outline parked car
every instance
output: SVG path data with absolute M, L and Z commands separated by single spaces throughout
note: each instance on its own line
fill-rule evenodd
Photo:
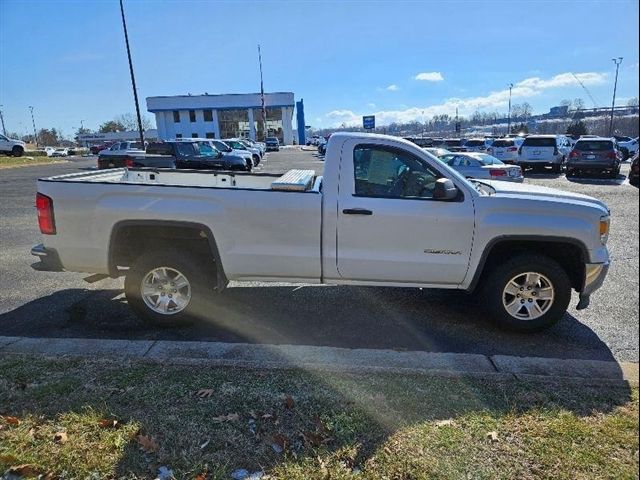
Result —
M 616 147 L 616 141 L 612 138 L 592 138 L 584 139 L 580 138 L 575 144 L 573 149 L 570 153 L 567 160 L 566 168 L 568 176 L 580 173 L 607 173 L 611 178 L 616 178 L 620 172 L 622 159 L 622 155 Z
M 53 157 L 67 157 L 68 155 L 68 149 L 66 148 L 56 148 L 51 154 L 50 156 Z
M 215 291 L 223 291 L 230 281 L 322 283 L 370 286 L 395 286 L 456 289 L 481 294 L 489 317 L 504 328 L 533 332 L 553 325 L 563 318 L 571 299 L 572 288 L 579 292 L 578 310 L 588 307 L 592 293 L 603 284 L 609 267 L 608 249 L 609 210 L 603 202 L 585 195 L 508 182 L 470 181 L 414 144 L 395 137 L 357 133 L 337 133 L 329 140 L 323 178 L 308 170 L 292 170 L 284 174 L 187 173 L 173 170 L 125 169 L 107 172 L 79 172 L 37 180 L 37 219 L 45 241 L 31 250 L 39 259 L 36 270 L 85 272 L 106 278 L 124 276 L 124 287 L 129 306 L 144 319 L 163 326 L 204 319 L 214 311 Z
M 629 179 L 629 183 L 635 186 L 639 186 L 639 177 L 640 173 L 639 162 L 639 154 L 637 151 L 631 161 L 630 173 L 628 177 Z
M 254 165 L 258 165 L 262 159 L 262 155 L 260 149 L 254 147 L 250 147 L 239 139 L 223 139 L 224 143 L 228 144 L 229 146 L 235 150 L 242 150 L 250 152 L 252 154 L 252 158 L 254 162 Z
M 506 138 L 504 139 L 496 139 L 487 151 L 487 152 L 506 164 L 516 164 L 518 161 L 518 152 L 519 148 L 514 139 L 510 138 Z
M 199 143 L 195 141 L 169 141 L 167 142 L 158 142 L 150 143 L 147 147 L 145 158 L 148 164 L 161 161 L 165 159 L 169 159 L 173 160 L 175 168 L 180 169 L 213 170 L 251 171 L 251 165 L 242 157 L 231 155 L 225 155 L 212 147 L 206 154 L 201 153 Z
M 265 139 L 266 149 L 268 151 L 279 151 L 280 147 L 279 139 L 276 137 L 268 137 Z
M 639 150 L 638 142 L 638 138 L 620 137 L 614 137 L 623 155 L 623 160 L 627 159 L 634 156 Z
M 203 139 L 199 139 L 194 142 L 198 149 L 200 155 L 210 156 L 217 157 L 220 155 L 225 156 L 230 156 L 243 158 L 245 163 L 245 171 L 252 171 L 253 165 L 253 160 L 251 156 L 242 155 L 238 156 L 228 152 L 227 151 L 223 152 L 216 148 L 211 140 Z
M 50 146 L 45 146 L 43 150 L 49 158 L 50 158 L 55 150 L 55 148 Z
M 487 152 L 487 143 L 485 139 L 469 139 L 464 144 L 466 151 L 471 152 Z
M 464 153 L 460 152 L 447 154 L 439 157 L 442 161 L 457 171 L 466 178 L 496 180 L 522 183 L 524 179 L 522 173 L 522 169 L 518 166 L 505 164 L 496 158 L 485 153 L 478 153 L 474 152 Z
M 213 139 L 209 139 L 213 147 L 224 154 L 242 157 L 246 161 L 251 162 L 254 167 L 258 164 L 255 159 L 253 154 L 247 150 L 240 150 L 234 149 L 228 144 L 220 140 Z
M 422 149 L 438 158 L 445 155 L 449 154 L 453 153 L 452 152 L 444 148 L 436 147 L 427 147 Z
M 542 168 L 550 166 L 555 174 L 562 171 L 565 161 L 571 150 L 571 146 L 566 136 L 562 135 L 531 135 L 526 137 L 519 150 L 518 164 L 524 170 L 529 167 L 536 168 Z
M 462 139 L 444 139 L 441 144 L 442 147 L 453 152 L 463 152 L 467 151 L 465 144 L 466 140 Z
M 118 167 L 124 165 L 125 159 L 133 158 L 142 155 L 144 155 L 146 146 L 139 142 L 127 141 L 113 143 L 109 148 L 101 150 L 98 155 L 98 164 L 99 168 L 107 168 L 100 166 L 106 164 Z
M 89 147 L 89 151 L 91 154 L 96 155 L 100 153 L 101 151 L 109 149 L 114 143 L 112 142 L 107 142 L 97 145 L 93 145 Z
M 23 155 L 25 150 L 26 143 L 20 140 L 12 139 L 0 134 L 0 152 L 5 153 L 3 154 L 11 155 L 15 157 L 19 157 Z

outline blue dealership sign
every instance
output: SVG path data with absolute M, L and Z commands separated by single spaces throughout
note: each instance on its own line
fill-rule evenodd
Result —
M 366 129 L 375 129 L 375 118 L 374 114 L 369 116 L 363 116 L 363 128 Z

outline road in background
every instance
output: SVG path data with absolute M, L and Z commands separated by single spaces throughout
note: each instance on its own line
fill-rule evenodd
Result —
M 67 163 L 0 170 L 0 246 L 0 334 L 21 336 L 193 340 L 321 345 L 353 348 L 371 348 L 610 360 L 638 361 L 639 223 L 638 190 L 623 180 L 583 179 L 569 181 L 561 175 L 528 175 L 526 182 L 592 195 L 606 202 L 612 211 L 612 230 L 609 244 L 613 263 L 605 286 L 593 296 L 591 308 L 578 312 L 574 309 L 577 299 L 576 294 L 565 319 L 549 331 L 538 334 L 514 334 L 499 330 L 484 319 L 475 298 L 460 292 L 410 289 L 321 286 L 293 286 L 286 284 L 235 283 L 218 300 L 209 320 L 189 328 L 162 330 L 141 323 L 131 312 L 123 297 L 121 278 L 88 284 L 82 280 L 84 274 L 36 272 L 29 267 L 36 259 L 29 254 L 31 246 L 43 241 L 37 227 L 34 199 L 36 178 L 94 168 L 96 158 L 73 158 Z M 278 173 L 293 168 L 312 169 L 321 174 L 324 165 L 316 152 L 284 147 L 280 152 L 271 153 L 257 171 Z

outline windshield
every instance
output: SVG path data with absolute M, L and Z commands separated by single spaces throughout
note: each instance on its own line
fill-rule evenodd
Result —
M 490 155 L 486 154 L 479 154 L 472 157 L 477 160 L 484 165 L 504 165 L 504 163 L 498 159 Z
M 605 151 L 614 149 L 612 141 L 579 141 L 575 144 L 574 149 L 581 151 Z
M 527 137 L 523 143 L 523 147 L 556 147 L 556 138 L 552 137 Z
M 497 148 L 506 147 L 511 147 L 515 146 L 515 142 L 512 140 L 495 140 L 492 145 L 492 146 Z
M 199 142 L 198 145 L 199 153 L 203 155 L 213 156 L 217 156 L 221 153 L 216 149 L 212 147 L 209 143 L 205 142 Z
M 213 141 L 212 143 L 214 144 L 216 149 L 220 151 L 227 152 L 231 151 L 232 149 L 230 146 L 225 143 L 221 141 Z
M 245 145 L 239 141 L 228 141 L 225 143 L 228 143 L 233 149 L 246 150 L 248 150 L 247 149 L 246 145 Z

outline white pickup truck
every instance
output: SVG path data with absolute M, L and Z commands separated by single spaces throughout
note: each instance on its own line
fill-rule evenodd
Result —
M 37 208 L 40 228 L 46 241 L 31 250 L 40 260 L 33 268 L 44 270 L 85 272 L 112 277 L 125 276 L 125 292 L 131 307 L 144 318 L 163 326 L 206 317 L 208 302 L 232 280 L 460 289 L 482 295 L 491 318 L 503 327 L 529 332 L 549 327 L 562 318 L 570 301 L 572 288 L 580 293 L 579 309 L 588 307 L 590 295 L 602 285 L 610 264 L 608 251 L 609 211 L 603 203 L 591 197 L 540 187 L 502 182 L 467 180 L 424 150 L 401 138 L 380 135 L 336 133 L 329 139 L 323 178 L 311 171 L 293 170 L 281 175 L 211 171 L 128 169 L 76 173 L 37 180 Z

